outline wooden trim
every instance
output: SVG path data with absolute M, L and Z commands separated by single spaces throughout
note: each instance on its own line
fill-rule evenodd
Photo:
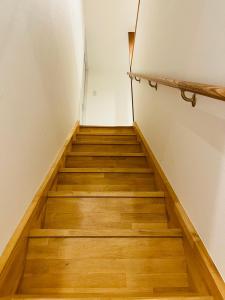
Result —
M 170 87 L 179 89 L 185 91 L 192 92 L 192 93 L 201 95 L 223 101 L 225 101 L 225 87 L 213 85 L 204 84 L 200 83 L 183 81 L 179 80 L 171 79 L 163 77 L 158 77 L 150 75 L 145 75 L 140 73 L 136 73 L 128 72 L 127 74 L 133 78 L 137 78 L 149 81 L 152 81 L 162 85 Z
M 129 49 L 130 67 L 132 63 L 133 54 L 135 39 L 135 32 L 128 32 Z
M 72 157 L 76 156 L 77 157 L 81 156 L 90 157 L 88 156 L 95 157 L 144 157 L 147 155 L 145 154 L 140 152 L 133 153 L 119 152 L 113 153 L 115 152 L 69 152 L 67 155 L 67 157 Z
M 181 296 L 175 297 L 171 296 L 167 297 L 168 296 L 152 297 L 136 297 L 116 296 L 104 297 L 104 296 L 100 298 L 97 296 L 93 296 L 92 298 L 89 296 L 86 297 L 84 296 L 81 298 L 80 294 L 68 294 L 62 293 L 64 294 L 60 294 L 60 296 L 42 295 L 36 296 L 38 295 L 14 295 L 11 297 L 5 298 L 1 298 L 1 300 L 19 300 L 17 299 L 24 300 L 57 300 L 61 299 L 66 300 L 64 299 L 71 300 L 98 300 L 102 299 L 107 300 L 214 300 L 213 297 L 209 296 Z
M 74 127 L 71 131 L 66 140 L 64 145 L 58 154 L 53 164 L 39 189 L 38 190 L 11 238 L 8 243 L 0 259 L 0 295 L 2 296 L 9 295 L 15 293 L 21 277 L 23 270 L 26 252 L 27 243 L 30 229 L 35 227 L 36 228 L 40 228 L 43 221 L 44 210 L 48 192 L 54 181 L 58 171 L 64 165 L 64 161 L 66 153 L 72 142 L 73 137 L 79 129 L 79 122 L 77 122 Z
M 73 144 L 80 145 L 138 145 L 140 144 L 136 141 L 111 141 L 104 140 L 100 141 L 73 141 Z
M 137 124 L 138 123 L 133 123 L 135 128 L 138 136 L 148 157 L 155 172 L 161 178 L 164 185 L 165 195 L 169 195 L 170 206 L 179 223 L 179 224 L 182 229 L 192 255 L 194 258 L 196 267 L 198 270 L 199 274 L 204 280 L 204 282 L 210 292 L 213 296 L 215 300 L 225 300 L 225 286 L 224 282 L 222 278 L 209 255 L 205 247 L 193 225 L 188 217 L 177 196 L 159 163 L 156 158 Z
M 136 20 L 135 27 L 134 38 L 132 50 L 132 53 L 130 61 L 130 70 L 132 70 L 132 67 L 134 55 L 135 46 L 135 42 L 137 31 L 137 29 L 139 17 L 140 10 L 141 0 L 138 0 L 138 4 L 137 11 Z
M 70 198 L 76 197 L 81 198 L 92 198 L 96 197 L 101 198 L 101 197 L 120 198 L 162 198 L 165 196 L 164 192 L 160 191 L 146 192 L 93 192 L 67 191 L 49 191 L 48 196 L 48 197 L 55 198 L 57 197 Z
M 133 132 L 122 133 L 118 132 L 119 133 L 111 132 L 113 133 L 107 132 L 109 133 L 105 132 L 80 132 L 76 135 L 81 136 L 135 136 L 137 135 Z
M 51 238 L 93 238 L 97 237 L 101 238 L 106 237 L 133 237 L 137 238 L 138 237 L 142 238 L 151 237 L 159 237 L 164 238 L 162 237 L 168 238 L 166 237 L 175 238 L 181 238 L 183 235 L 181 229 L 175 229 L 141 230 L 131 230 L 127 229 L 121 230 L 111 230 L 113 229 L 106 230 L 102 230 L 70 229 L 34 229 L 30 231 L 29 237 L 32 238 L 46 238 L 44 237 Z
M 59 173 L 142 173 L 152 174 L 153 172 L 153 170 L 149 168 L 63 168 L 59 170 Z
M 115 126 L 111 125 L 113 126 L 109 126 L 105 125 L 107 126 L 101 125 L 80 125 L 81 130 L 83 128 L 87 128 L 85 129 L 89 128 L 93 129 L 95 128 L 99 129 L 97 128 L 104 128 L 109 129 L 113 128 L 124 129 L 122 128 L 127 129 L 131 129 L 134 127 L 132 126 L 122 126 L 124 125 L 119 126 Z

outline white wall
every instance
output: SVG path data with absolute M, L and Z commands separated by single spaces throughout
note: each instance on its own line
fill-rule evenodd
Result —
M 132 116 L 131 97 L 130 99 L 131 91 L 130 83 L 128 77 L 125 72 L 112 72 L 110 76 L 106 76 L 106 73 L 101 71 L 94 71 L 90 69 L 88 72 L 88 81 L 86 113 L 86 123 L 89 124 L 110 126 L 117 125 L 132 125 Z M 94 94 L 96 91 L 96 95 Z
M 0 155 L 1 174 L 0 179 L 0 254 L 8 241 L 52 163 L 70 131 L 79 117 L 79 103 L 82 92 L 84 43 L 81 0 L 47 0 L 43 1 L 37 0 L 0 0 L 0 138 L 1 142 Z
M 87 45 L 87 65 L 88 69 L 87 92 L 84 123 L 98 125 L 131 125 L 132 121 L 131 90 L 129 78 L 126 74 L 129 70 L 129 58 L 128 31 L 134 31 L 136 18 L 137 4 L 137 0 L 84 0 L 84 9 L 86 33 Z
M 187 212 L 218 268 L 225 279 L 225 166 L 225 103 L 201 96 L 197 96 L 198 101 L 195 109 L 189 104 L 183 101 L 178 90 L 160 86 L 157 93 L 145 83 L 140 84 L 136 83 L 134 91 L 135 95 L 135 118 L 142 130 Z M 173 0 L 168 1 L 162 0 L 142 0 L 135 49 L 133 71 L 147 74 L 162 75 L 177 79 L 215 84 L 225 86 L 225 20 L 224 16 L 225 6 L 224 0 L 191 0 L 187 1 Z

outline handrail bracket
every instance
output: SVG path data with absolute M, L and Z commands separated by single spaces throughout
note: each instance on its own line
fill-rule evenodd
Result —
M 192 103 L 192 107 L 195 107 L 196 105 L 197 100 L 196 98 L 196 94 L 194 93 L 191 98 L 187 97 L 185 94 L 186 91 L 182 89 L 181 90 L 181 95 L 184 101 L 186 101 Z
M 131 74 L 129 74 L 129 77 L 132 81 L 133 79 L 133 78 Z
M 150 86 L 151 87 L 156 89 L 156 92 L 158 88 L 158 84 L 157 81 L 154 85 L 150 79 L 148 82 Z

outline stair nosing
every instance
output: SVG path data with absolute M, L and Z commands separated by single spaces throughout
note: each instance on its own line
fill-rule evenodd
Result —
M 6 300 L 21 299 L 25 299 L 50 300 L 64 299 L 71 300 L 81 299 L 88 300 L 88 299 L 93 300 L 110 300 L 142 300 L 214 300 L 214 297 L 210 295 L 206 296 L 199 295 L 193 296 L 184 295 L 172 296 L 157 296 L 159 297 L 153 296 L 129 296 L 131 295 L 125 296 L 108 296 L 104 295 L 99 297 L 94 295 L 90 297 L 89 295 L 84 295 L 80 298 L 80 294 L 81 293 L 77 294 L 73 293 L 75 294 L 57 294 L 53 295 L 49 294 L 48 295 L 44 294 L 31 294 L 33 295 L 27 294 L 17 294 L 10 296 L 6 296 L 1 299 L 8 299 Z
M 59 171 L 59 173 L 135 173 L 152 174 L 153 172 L 154 171 L 150 168 L 98 168 L 95 167 L 91 168 L 61 168 Z
M 72 144 L 75 145 L 139 145 L 141 144 L 137 141 L 79 141 L 73 140 Z
M 124 152 L 119 153 L 119 152 L 85 152 L 68 152 L 66 156 L 84 156 L 103 157 L 111 157 L 109 156 L 116 157 L 146 157 L 146 154 L 141 152 L 128 153 Z
M 127 125 L 129 126 L 123 125 L 125 126 L 121 125 L 113 126 L 107 125 L 103 126 L 105 125 L 101 126 L 103 125 L 80 125 L 80 128 L 105 128 L 103 129 L 107 128 L 111 129 L 115 128 L 119 128 L 119 129 L 123 128 L 130 129 L 134 129 L 134 126 L 130 125 L 131 126 Z
M 101 132 L 79 132 L 75 135 L 77 136 L 81 135 L 82 136 L 90 136 L 88 135 L 93 136 L 113 136 L 111 137 L 116 136 L 137 136 L 135 132 L 121 133 L 117 132 L 119 133 Z
M 52 197 L 52 198 L 56 197 L 71 198 L 75 197 L 84 198 L 99 198 L 103 197 L 116 198 L 164 198 L 166 194 L 162 191 L 142 192 L 117 192 L 119 191 L 113 192 L 96 192 L 90 191 L 92 192 L 86 191 L 49 191 L 48 194 L 48 198 Z
M 122 229 L 112 230 L 107 229 L 103 230 L 70 229 L 51 229 L 46 228 L 42 229 L 32 229 L 29 234 L 29 238 L 49 237 L 49 238 L 53 237 L 58 238 L 115 238 L 155 238 L 183 238 L 182 230 L 178 228 L 170 229 L 158 229 L 146 230 L 148 229 L 126 230 Z

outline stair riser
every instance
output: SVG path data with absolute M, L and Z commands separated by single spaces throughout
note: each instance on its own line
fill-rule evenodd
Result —
M 134 128 L 132 127 L 98 127 L 83 127 L 81 126 L 79 130 L 79 133 L 88 133 L 95 134 L 99 133 L 112 134 L 117 134 L 115 133 L 122 134 L 131 134 L 135 133 Z
M 75 168 L 84 167 L 82 168 L 89 167 L 87 168 L 93 167 L 97 167 L 114 168 L 112 167 L 119 168 L 145 168 L 148 166 L 147 159 L 144 157 L 83 157 L 69 156 L 71 157 L 67 157 L 65 165 L 66 167 Z
M 76 140 L 76 142 L 95 142 L 99 143 L 98 142 L 108 141 L 106 142 L 122 142 L 124 141 L 137 142 L 137 137 L 132 135 L 123 136 L 119 136 L 97 135 L 77 135 Z
M 129 185 L 131 184 L 136 185 L 140 184 L 141 185 L 152 185 L 154 181 L 154 178 L 152 174 L 138 173 L 59 173 L 57 180 L 58 185 L 59 184 L 85 184 L 92 185 L 90 184 L 97 185 L 118 185 L 122 184 Z
M 142 152 L 141 146 L 139 145 L 87 145 L 73 144 L 72 147 L 72 151 L 75 152 L 109 152 L 122 153 L 120 152 L 127 153 L 131 153 L 133 152 L 138 153 Z

